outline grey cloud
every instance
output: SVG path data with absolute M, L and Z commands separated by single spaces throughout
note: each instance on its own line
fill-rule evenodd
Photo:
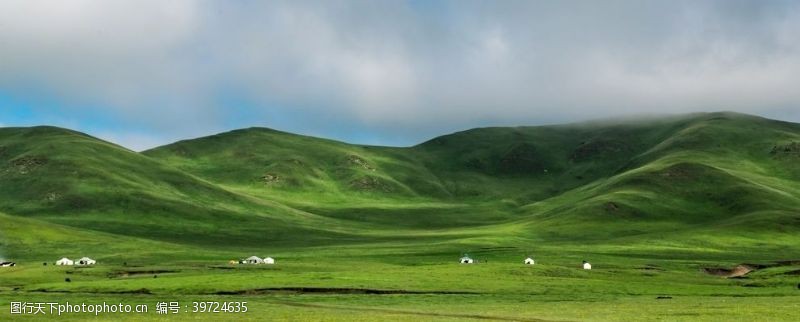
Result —
M 267 1 L 27 1 L 0 2 L 0 90 L 31 84 L 53 92 L 77 106 L 101 106 L 135 123 L 159 130 L 196 135 L 228 126 L 220 123 L 231 107 L 226 95 L 247 97 L 254 115 L 266 118 L 273 114 L 310 118 L 307 124 L 319 124 L 333 116 L 386 136 L 409 135 L 412 141 L 447 129 L 496 124 L 531 124 L 628 114 L 726 110 L 795 117 L 800 94 L 795 88 L 800 81 L 800 6 L 792 1 L 422 1 Z M 293 130 L 318 133 L 320 129 L 295 125 Z

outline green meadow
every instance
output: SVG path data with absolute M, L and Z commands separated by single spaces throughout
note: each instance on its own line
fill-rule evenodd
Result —
M 412 147 L 362 146 L 259 128 L 244 129 L 180 142 L 138 153 L 78 132 L 54 127 L 0 128 L 0 257 L 18 265 L 0 269 L 0 320 L 132 321 L 153 320 L 451 321 L 472 320 L 547 321 L 800 321 L 800 125 L 734 113 L 704 113 L 678 116 L 533 127 L 481 128 L 445 135 Z M 11 302 L 148 304 L 150 312 L 48 315 L 11 315 Z M 248 313 L 191 313 L 193 301 L 247 302 Z M 98 261 L 93 267 L 55 266 L 55 260 L 87 256 Z M 276 265 L 229 264 L 252 255 L 275 258 Z M 156 314 L 157 302 L 181 302 L 179 314 Z M 458 264 L 464 253 L 475 259 L 476 264 Z M 592 270 L 580 269 L 583 259 L 592 263 Z M 537 265 L 523 265 L 525 257 L 534 257 Z

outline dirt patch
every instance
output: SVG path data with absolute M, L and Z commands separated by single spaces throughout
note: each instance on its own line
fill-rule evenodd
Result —
M 732 270 L 724 268 L 703 268 L 702 270 L 706 273 L 712 275 L 721 276 L 725 276 L 729 275 L 732 271 Z
M 770 154 L 774 156 L 800 156 L 800 142 L 789 142 L 791 143 L 780 145 L 776 145 L 771 149 Z
M 703 272 L 713 275 L 729 278 L 746 278 L 746 275 L 754 271 L 769 268 L 785 266 L 793 266 L 800 265 L 800 260 L 782 260 L 766 264 L 748 263 L 740 264 L 731 269 L 715 267 L 707 268 L 703 268 Z M 786 275 L 800 275 L 800 270 L 794 270 L 796 271 L 785 272 Z
M 372 289 L 360 288 L 329 288 L 307 287 L 281 287 L 277 288 L 267 288 L 251 289 L 231 291 L 220 291 L 212 294 L 221 295 L 258 295 L 268 293 L 280 292 L 287 293 L 303 293 L 326 294 L 357 294 L 380 295 L 415 294 L 419 295 L 424 294 L 429 295 L 433 294 L 444 295 L 460 295 L 479 294 L 481 293 L 470 292 L 448 291 L 423 291 L 401 290 Z
M 757 269 L 747 265 L 742 264 L 738 265 L 732 269 L 720 268 L 705 268 L 703 269 L 705 273 L 717 276 L 728 278 L 733 278 L 742 277 Z
M 29 157 L 22 157 L 9 161 L 13 169 L 20 174 L 27 174 L 44 165 L 48 162 L 47 158 L 39 156 L 33 156 Z
M 273 173 L 265 173 L 265 174 L 261 176 L 261 178 L 265 183 L 269 184 L 276 183 L 280 182 L 282 178 L 277 174 Z
M 356 155 L 347 155 L 347 160 L 350 165 L 358 166 L 371 171 L 375 171 L 376 169 L 365 160 L 362 158 Z
M 637 269 L 649 271 L 664 271 L 664 269 L 656 265 L 650 264 L 646 264 L 646 265 L 638 267 Z

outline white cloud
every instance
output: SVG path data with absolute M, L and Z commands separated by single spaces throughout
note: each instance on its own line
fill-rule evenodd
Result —
M 231 106 L 228 96 L 246 97 L 254 115 L 279 115 L 310 118 L 307 124 L 318 124 L 333 115 L 366 128 L 380 128 L 387 133 L 414 133 L 414 139 L 446 129 L 475 125 L 536 123 L 545 120 L 569 120 L 630 113 L 729 110 L 777 116 L 798 106 L 800 94 L 795 88 L 800 81 L 800 11 L 796 2 L 729 1 L 617 2 L 526 1 L 482 2 L 299 1 L 243 2 L 88 0 L 73 1 L 14 0 L 0 2 L 0 89 L 9 92 L 32 88 L 53 93 L 79 113 L 95 113 L 98 105 L 111 115 L 172 136 L 204 134 L 221 128 L 251 125 L 225 123 Z M 158 136 L 133 135 L 120 139 L 140 148 L 159 140 Z M 255 124 L 270 125 L 271 119 L 250 119 Z M 296 128 L 302 132 L 319 131 L 313 128 Z

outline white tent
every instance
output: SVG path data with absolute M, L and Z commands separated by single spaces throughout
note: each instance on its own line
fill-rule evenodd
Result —
M 459 262 L 462 264 L 472 264 L 474 261 L 470 257 L 466 256 L 465 256 L 461 258 Z
M 524 264 L 529 265 L 534 265 L 535 263 L 535 261 L 531 258 L 529 257 L 524 260 Z
M 260 258 L 256 256 L 252 256 L 245 259 L 245 263 L 248 264 L 262 264 L 264 263 L 263 259 Z
M 82 257 L 84 258 L 79 259 L 76 264 L 79 265 L 95 265 L 96 263 L 96 261 L 92 259 L 87 257 Z
M 74 265 L 74 261 L 71 260 L 67 258 L 63 258 L 56 261 L 56 265 L 65 266 L 70 266 Z
M 275 260 L 271 257 L 266 257 L 263 259 L 263 263 L 266 264 L 275 264 Z
M 589 263 L 585 261 L 583 263 L 583 269 L 587 270 L 591 270 L 592 269 L 592 265 Z

